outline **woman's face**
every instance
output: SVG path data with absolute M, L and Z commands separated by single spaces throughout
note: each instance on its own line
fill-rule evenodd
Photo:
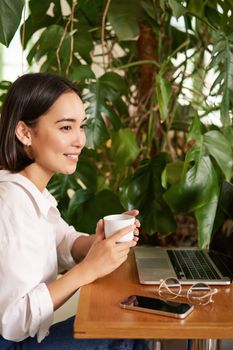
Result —
M 40 117 L 35 128 L 31 129 L 30 133 L 31 137 L 31 143 L 30 150 L 33 156 L 34 162 L 40 169 L 39 169 L 50 177 L 55 173 L 72 174 L 76 169 L 77 164 L 81 151 L 84 146 L 86 141 L 85 130 L 85 126 L 86 118 L 83 103 L 76 93 L 72 92 L 66 92 L 61 95 L 44 115 Z

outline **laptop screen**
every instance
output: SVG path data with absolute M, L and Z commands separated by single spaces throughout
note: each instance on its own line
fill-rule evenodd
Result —
M 225 223 L 228 226 L 214 234 L 211 240 L 209 254 L 211 258 L 222 273 L 225 277 L 226 276 L 230 277 L 232 281 L 233 279 L 233 220 L 228 220 L 230 221 Z

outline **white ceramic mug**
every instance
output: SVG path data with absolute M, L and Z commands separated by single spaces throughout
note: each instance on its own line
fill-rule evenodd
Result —
M 123 228 L 134 224 L 135 222 L 135 217 L 131 215 L 125 214 L 116 214 L 112 215 L 109 215 L 104 217 L 104 227 L 105 237 L 107 238 L 113 234 L 117 231 Z M 134 232 L 130 231 L 118 240 L 117 242 L 125 242 L 133 240 L 134 236 Z

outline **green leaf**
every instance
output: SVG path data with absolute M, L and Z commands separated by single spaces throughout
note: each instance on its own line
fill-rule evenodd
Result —
M 233 150 L 233 125 L 229 126 L 228 126 L 223 129 L 223 133 L 226 138 L 231 145 L 231 146 Z
M 92 148 L 96 148 L 99 146 L 103 145 L 109 138 L 109 134 L 105 123 L 100 112 L 100 110 L 98 110 L 98 106 L 94 106 L 92 105 L 96 104 L 94 95 L 93 94 L 93 98 L 88 100 L 93 104 L 88 108 L 87 113 L 91 112 L 91 114 L 87 121 L 87 125 L 86 132 L 87 139 L 86 146 Z
M 81 205 L 90 199 L 94 195 L 89 190 L 83 189 L 78 189 L 71 198 L 70 202 L 69 203 L 67 217 L 70 219 L 68 220 L 72 220 L 72 216 L 76 216 L 76 213 Z
M 145 12 L 147 15 L 148 16 L 152 18 L 153 20 L 152 24 L 155 20 L 156 22 L 156 9 L 152 1 L 144 0 L 140 0 L 140 3 L 142 8 Z
M 233 219 L 233 184 L 229 182 L 225 181 L 224 181 L 222 185 L 220 197 L 219 203 L 220 201 L 220 206 L 225 214 L 232 219 Z
M 42 57 L 46 55 L 49 60 L 53 60 L 54 63 L 57 64 L 57 56 L 56 51 L 62 39 L 62 44 L 59 52 L 59 56 L 61 63 L 64 62 L 64 66 L 67 67 L 69 61 L 70 51 L 70 37 L 67 33 L 63 39 L 64 28 L 58 25 L 52 25 L 45 30 L 44 30 L 36 44 L 32 48 L 28 56 L 29 63 L 33 63 L 32 62 L 33 57 L 38 62 Z
M 180 4 L 177 0 L 168 0 L 168 2 L 172 10 L 173 14 L 176 18 L 178 18 L 184 15 L 185 13 L 186 15 L 187 9 Z
M 210 197 L 210 201 L 203 206 L 195 210 L 195 216 L 197 221 L 198 235 L 198 245 L 201 249 L 205 249 L 209 248 L 209 246 L 213 230 L 213 226 L 216 214 L 218 202 L 218 198 L 219 192 L 216 192 L 212 199 Z
M 114 161 L 114 166 L 116 169 L 120 169 L 124 168 L 132 163 L 137 157 L 140 151 L 138 146 L 136 140 L 134 133 L 128 128 L 124 129 L 121 129 L 117 132 L 113 134 L 112 139 L 112 145 L 110 151 L 111 156 Z
M 233 90 L 233 54 L 230 50 L 228 54 L 229 55 L 228 60 L 229 60 L 228 65 L 228 84 L 227 86 L 229 90 Z
M 179 181 L 181 176 L 184 164 L 184 162 L 180 160 L 177 160 L 167 164 L 165 169 L 166 171 L 166 183 L 173 184 L 174 184 Z
M 79 0 L 75 9 L 75 11 L 74 18 L 77 19 L 77 27 L 88 27 L 93 30 L 93 29 L 98 32 L 98 36 L 100 34 L 102 15 L 103 17 L 104 4 L 103 0 Z M 71 8 L 74 0 L 69 0 L 70 6 Z
M 48 16 L 46 13 L 45 15 L 38 18 L 37 15 L 31 14 L 27 19 L 25 22 L 25 24 L 24 28 L 22 24 L 21 29 L 21 35 L 22 37 L 22 32 L 25 28 L 24 41 L 24 43 L 25 47 L 26 47 L 33 35 L 33 34 L 39 30 L 41 30 L 47 28 L 52 25 L 56 23 L 54 17 Z
M 118 106 L 122 107 L 121 103 L 119 103 L 119 99 L 123 104 L 123 101 L 120 96 L 124 93 L 126 88 L 125 83 L 122 77 L 115 73 L 106 73 L 98 79 L 97 79 L 96 83 L 91 83 L 89 86 L 89 93 L 84 96 L 84 101 L 89 103 L 89 105 L 86 111 L 89 116 L 88 121 L 88 126 L 86 130 L 87 138 L 87 146 L 90 147 L 95 148 L 101 145 L 110 138 L 111 125 L 116 132 L 118 130 L 121 124 L 120 119 L 120 112 L 118 116 Z
M 222 171 L 225 176 L 226 180 L 230 181 L 231 177 L 232 177 L 233 163 L 233 154 L 232 149 L 230 144 L 224 135 L 220 132 L 216 130 L 213 130 L 208 132 L 204 134 L 204 144 L 210 155 L 215 158 L 215 159 Z
M 225 53 L 224 40 L 221 44 L 221 47 L 219 44 L 219 49 L 215 48 L 214 49 L 212 53 L 212 58 L 211 62 L 209 66 L 210 68 L 218 66 L 223 60 L 224 62 L 225 57 Z M 225 73 L 224 71 L 224 75 L 225 77 Z
M 214 68 L 215 71 L 217 71 L 217 77 L 212 85 L 211 92 L 215 86 L 215 95 L 222 95 L 222 100 L 219 106 L 221 119 L 221 122 L 224 127 L 232 125 L 232 122 L 229 111 L 231 108 L 232 101 L 231 100 L 231 94 L 233 90 L 233 59 L 232 38 L 231 38 L 220 31 L 216 33 L 216 37 L 214 41 L 214 45 L 210 64 L 208 68 Z
M 169 108 L 168 110 L 169 103 L 171 96 L 172 91 L 170 82 L 162 78 L 160 74 L 158 74 L 156 78 L 157 91 L 157 95 L 159 107 L 160 112 L 162 120 L 164 121 L 167 119 L 168 113 Z
M 119 200 L 118 196 L 109 190 L 103 190 L 95 194 L 90 195 L 92 196 L 87 195 L 87 200 L 83 197 L 83 202 L 81 206 L 77 205 L 78 210 L 72 214 L 71 224 L 74 225 L 77 230 L 82 232 L 86 232 L 91 234 L 95 232 L 96 225 L 98 220 L 102 218 L 106 215 L 121 213 L 125 211 Z M 77 195 L 77 201 L 78 199 L 78 193 Z
M 29 15 L 25 23 L 25 26 L 21 25 L 21 36 L 23 30 L 25 30 L 24 35 L 24 46 L 26 47 L 29 41 L 38 30 L 45 29 L 54 24 L 63 26 L 63 19 L 62 15 L 61 10 L 60 0 L 53 0 L 52 2 L 47 0 L 29 0 Z M 53 7 L 53 12 L 51 15 L 51 11 L 52 10 L 48 11 L 52 3 Z
M 14 35 L 17 30 L 20 23 L 22 13 L 24 5 L 24 1 L 22 0 L 1 0 L 0 3 L 0 42 L 4 45 L 8 47 Z
M 211 8 L 211 6 L 206 6 L 205 9 L 205 15 L 209 23 L 216 28 L 216 27 L 220 29 L 221 27 L 222 29 L 222 24 L 223 16 L 215 9 Z
M 82 187 L 86 187 L 89 191 L 94 192 L 97 190 L 97 173 L 98 171 L 96 166 L 91 160 L 87 159 L 85 159 L 81 156 L 78 163 L 76 171 L 76 180 L 78 184 Z
M 187 173 L 184 179 L 170 187 L 168 191 L 164 194 L 164 198 L 170 207 L 176 212 L 186 213 L 189 212 L 194 212 L 198 223 L 198 242 L 201 247 L 206 247 L 209 243 L 213 228 L 217 208 L 219 192 L 219 180 L 214 168 L 209 157 L 205 156 L 200 159 Z
M 74 52 L 78 52 L 83 59 L 89 64 L 93 63 L 92 62 L 90 55 L 90 53 L 94 48 L 94 47 L 91 35 L 90 34 L 86 28 L 79 27 L 77 32 L 75 33 L 74 38 Z
M 40 2 L 37 1 L 39 0 L 30 0 L 29 3 L 29 5 L 30 13 L 33 19 L 33 20 L 31 21 L 36 22 L 41 19 L 41 17 L 45 16 L 50 6 L 51 2 L 52 1 L 44 0 L 40 0 Z M 37 17 L 37 21 L 36 19 Z
M 2 106 L 2 104 L 5 98 L 6 94 L 7 93 L 9 89 L 12 84 L 12 82 L 4 80 L 5 81 L 1 81 L 0 84 L 0 106 Z
M 108 72 L 106 73 L 100 77 L 100 82 L 107 87 L 111 88 L 116 91 L 117 91 L 122 94 L 124 94 L 126 91 L 126 85 L 125 81 L 121 76 L 116 73 L 112 72 Z
M 90 66 L 86 65 L 78 65 L 76 64 L 73 68 L 72 66 L 72 71 L 69 76 L 70 80 L 79 82 L 84 80 L 87 79 L 95 79 L 95 75 Z
M 215 186 L 215 176 L 210 172 L 213 167 L 209 157 L 202 157 L 199 162 L 196 162 L 187 172 L 183 180 L 180 181 L 171 186 L 168 191 L 164 194 L 164 198 L 172 209 L 176 212 L 191 212 L 195 210 L 199 207 L 206 204 L 209 200 L 209 195 L 212 190 L 212 187 Z
M 104 115 L 110 122 L 113 127 L 114 130 L 119 130 L 121 126 L 121 122 L 118 115 L 112 107 L 108 105 L 103 103 L 101 107 L 101 110 Z
M 189 131 L 191 126 L 193 122 L 193 117 L 195 113 L 194 108 L 190 105 L 183 106 L 178 103 L 175 111 L 174 119 L 172 121 L 171 129 L 180 131 L 181 130 L 187 132 Z
M 140 13 L 140 4 L 139 0 L 115 0 L 110 3 L 108 15 L 108 19 L 112 26 L 120 41 L 121 40 L 131 40 L 136 38 L 139 34 L 138 17 Z
M 189 0 L 188 3 L 187 10 L 194 15 L 200 18 L 202 18 L 204 14 L 204 10 L 205 2 L 204 4 L 203 0 Z
M 196 114 L 194 118 L 192 126 L 190 131 L 187 136 L 187 141 L 189 141 L 194 140 L 196 145 L 199 146 L 200 146 L 202 139 L 202 128 L 200 120 L 198 115 Z
M 229 92 L 227 87 L 225 83 L 224 90 L 221 106 L 220 110 L 221 114 L 221 121 L 223 125 L 223 126 L 227 126 L 231 125 L 231 119 L 229 113 L 230 100 L 229 97 Z
M 225 76 L 224 72 L 220 72 L 217 76 L 212 85 L 211 84 L 210 94 L 211 94 L 215 87 L 219 85 L 224 80 L 224 76 Z
M 164 190 L 161 184 L 161 175 L 166 165 L 167 156 L 164 153 L 151 160 L 146 160 L 142 161 L 139 167 L 136 171 L 134 175 L 123 182 L 120 188 L 120 197 L 124 206 L 129 209 L 138 208 L 140 213 L 140 219 L 143 230 L 147 233 L 151 234 L 158 231 L 162 235 L 166 235 L 174 231 L 176 227 L 175 221 L 170 209 L 164 200 L 163 197 Z
M 76 191 L 78 187 L 80 187 L 77 182 L 77 174 L 75 171 L 75 173 L 71 175 L 55 174 L 52 178 L 48 185 L 48 189 L 58 202 L 58 208 L 62 214 L 63 218 L 68 219 L 67 216 L 67 210 L 70 199 L 68 195 L 68 190 L 72 189 L 72 190 Z
M 67 195 L 67 190 L 71 188 L 76 189 L 77 186 L 76 177 L 75 175 L 69 176 L 61 174 L 55 174 L 51 180 L 48 185 L 48 189 L 51 193 L 56 199 L 58 201 L 60 201 L 62 197 L 68 196 Z

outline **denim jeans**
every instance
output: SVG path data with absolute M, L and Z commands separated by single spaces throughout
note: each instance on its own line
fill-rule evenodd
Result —
M 148 350 L 148 346 L 144 340 L 128 339 L 86 339 L 78 340 L 73 338 L 73 330 L 74 316 L 62 322 L 60 322 L 51 326 L 49 334 L 41 343 L 37 343 L 36 338 L 28 338 L 20 342 L 17 342 L 6 340 L 0 336 L 0 350 L 60 350 L 58 349 L 67 350 Z

